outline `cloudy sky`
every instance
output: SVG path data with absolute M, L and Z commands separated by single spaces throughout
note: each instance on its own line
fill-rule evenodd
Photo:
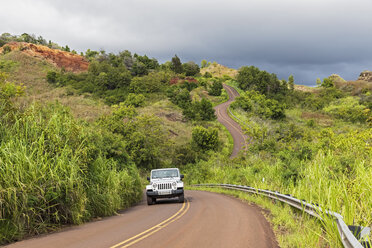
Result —
M 254 65 L 262 69 L 278 74 L 279 78 L 287 78 L 290 74 L 294 75 L 297 84 L 314 85 L 316 78 L 323 78 L 333 73 L 337 73 L 348 80 L 356 79 L 363 70 L 372 70 L 372 0 L 198 0 L 51 0 L 13 0 L 1 2 L 0 10 L 0 33 L 8 32 L 14 34 L 26 33 L 40 35 L 45 38 L 79 51 L 85 51 L 89 48 L 95 50 L 103 49 L 107 52 L 117 52 L 125 49 L 157 58 L 161 62 L 167 61 L 176 53 L 183 62 L 192 60 L 199 63 L 203 59 L 214 61 L 235 68 L 245 65 Z

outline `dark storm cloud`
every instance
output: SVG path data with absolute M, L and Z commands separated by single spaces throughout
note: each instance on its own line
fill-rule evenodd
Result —
M 146 0 L 106 1 L 92 0 L 88 1 L 44 0 L 28 1 L 14 0 L 2 4 L 2 13 L 0 17 L 0 32 L 21 33 L 25 32 L 38 34 L 62 44 L 66 44 L 78 50 L 84 51 L 89 48 L 97 50 L 103 49 L 109 52 L 116 52 L 126 49 L 139 53 L 145 53 L 162 61 L 168 60 L 177 53 L 183 61 L 193 60 L 199 63 L 203 58 L 237 68 L 243 65 L 255 65 L 261 68 L 278 74 L 279 78 L 286 78 L 292 73 L 299 83 L 313 85 L 317 77 L 323 78 L 335 72 L 347 79 L 356 79 L 361 70 L 372 69 L 372 32 L 370 31 L 372 2 L 368 0 L 312 0 L 256 0 L 252 1 L 234 0 L 224 1 L 212 0 Z

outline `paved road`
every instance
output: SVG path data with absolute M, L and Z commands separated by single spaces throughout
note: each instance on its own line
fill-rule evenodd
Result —
M 104 248 L 142 247 L 161 248 L 169 247 L 174 248 L 188 247 L 197 248 L 201 247 L 226 248 L 244 247 L 261 248 L 278 247 L 275 237 L 269 224 L 261 213 L 258 207 L 249 205 L 233 197 L 215 193 L 199 191 L 185 191 L 186 202 L 182 204 L 171 200 L 164 200 L 155 205 L 147 206 L 144 201 L 140 204 L 127 210 L 116 216 L 106 218 L 76 227 L 67 228 L 62 231 L 23 241 L 7 246 L 9 248 L 38 248 L 49 247 L 57 248 L 61 247 L 68 248 Z
M 232 87 L 224 84 L 223 86 L 224 88 L 227 92 L 229 96 L 229 100 L 215 107 L 216 114 L 217 116 L 217 120 L 226 127 L 233 137 L 234 143 L 233 152 L 232 150 L 231 158 L 232 158 L 236 157 L 241 150 L 246 149 L 247 145 L 247 138 L 244 134 L 239 124 L 229 117 L 228 113 L 228 109 L 229 105 L 233 102 L 235 98 L 239 96 L 239 93 Z

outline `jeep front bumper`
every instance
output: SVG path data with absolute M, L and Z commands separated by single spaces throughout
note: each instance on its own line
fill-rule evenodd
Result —
M 176 190 L 169 190 L 169 192 L 167 192 L 148 190 L 146 191 L 146 195 L 153 198 L 170 198 L 177 197 L 183 194 L 184 192 L 183 188 L 180 188 Z

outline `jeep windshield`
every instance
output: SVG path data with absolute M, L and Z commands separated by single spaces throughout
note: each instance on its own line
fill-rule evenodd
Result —
M 152 171 L 152 176 L 151 174 L 152 179 L 156 179 L 167 178 L 179 177 L 179 173 L 177 169 L 165 169 L 163 170 L 156 170 Z

